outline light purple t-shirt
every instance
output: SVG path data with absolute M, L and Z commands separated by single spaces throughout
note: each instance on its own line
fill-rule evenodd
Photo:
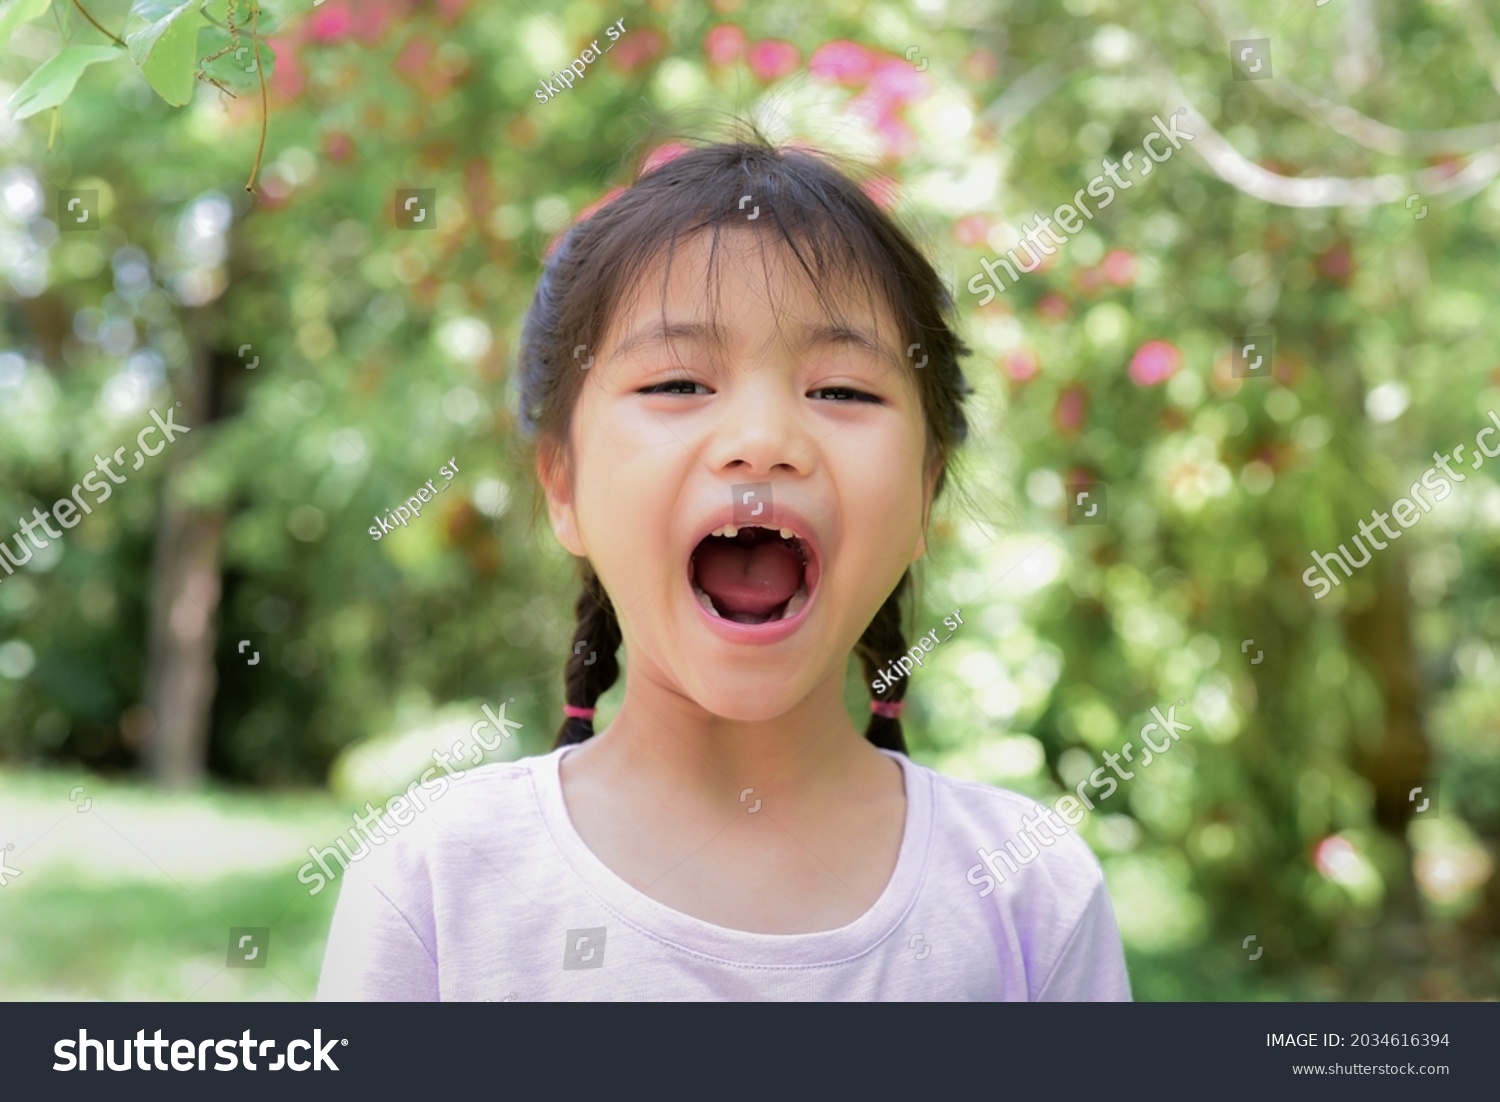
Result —
M 674 910 L 632 888 L 589 850 L 568 819 L 558 772 L 565 747 L 544 755 L 476 769 L 457 779 L 394 837 L 374 848 L 344 874 L 318 990 L 318 1000 L 625 1001 L 1130 1000 L 1121 942 L 1100 867 L 1087 846 L 1073 834 L 1022 833 L 1022 819 L 1041 809 L 1034 801 L 1008 791 L 946 777 L 892 752 L 904 771 L 908 811 L 893 878 L 871 909 L 844 928 L 801 934 L 752 933 L 721 927 Z M 980 872 L 976 850 L 997 851 L 1008 842 L 1014 854 L 1036 853 L 1027 863 L 998 859 Z

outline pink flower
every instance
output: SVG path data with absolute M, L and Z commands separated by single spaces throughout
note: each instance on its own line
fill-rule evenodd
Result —
M 868 80 L 874 70 L 876 55 L 865 47 L 847 40 L 835 40 L 820 46 L 810 57 L 808 63 L 809 72 L 814 76 L 846 86 L 857 86 Z
M 353 6 L 357 22 L 356 37 L 366 45 L 376 45 L 381 41 L 389 27 L 398 14 L 396 9 L 399 5 L 393 0 L 361 0 L 359 4 Z
M 1088 402 L 1087 392 L 1081 384 L 1074 384 L 1065 388 L 1059 395 L 1054 408 L 1054 421 L 1062 435 L 1074 435 L 1080 431 L 1086 418 Z
M 354 29 L 356 21 L 352 12 L 347 7 L 330 7 L 312 14 L 308 24 L 309 33 L 308 37 L 314 41 L 333 41 L 344 37 Z
M 1145 343 L 1137 350 L 1129 366 L 1129 375 L 1132 381 L 1140 386 L 1150 386 L 1160 384 L 1173 376 L 1180 368 L 1182 356 L 1179 350 L 1168 341 L 1153 340 Z
M 293 191 L 292 185 L 279 175 L 267 174 L 263 179 L 255 201 L 258 208 L 264 210 L 276 210 L 286 205 Z
M 862 189 L 871 200 L 882 210 L 889 211 L 894 208 L 899 197 L 899 186 L 893 178 L 887 176 L 883 176 L 869 181 L 862 185 Z
M 871 128 L 881 144 L 883 155 L 897 158 L 907 156 L 915 150 L 917 142 L 915 132 L 898 113 L 900 106 L 898 102 L 888 97 L 879 95 L 871 87 L 851 98 L 845 106 L 844 111 L 847 116 L 859 120 Z
M 1098 472 L 1086 467 L 1075 466 L 1067 470 L 1063 477 L 1064 485 L 1071 487 L 1076 486 L 1080 487 L 1098 484 L 1100 482 Z
M 986 240 L 991 227 L 988 219 L 984 215 L 975 214 L 962 217 L 953 226 L 953 236 L 960 245 L 970 248 L 983 244 Z
M 913 65 L 902 58 L 886 57 L 878 65 L 871 81 L 870 90 L 877 98 L 898 105 L 913 103 L 925 98 L 932 92 L 932 82 L 928 75 L 915 69 Z
M 769 83 L 795 71 L 801 63 L 801 53 L 795 45 L 781 40 L 762 40 L 749 46 L 746 56 L 747 65 L 756 78 L 765 83 Z
M 647 156 L 637 176 L 643 176 L 665 165 L 680 155 L 689 151 L 690 147 L 682 142 L 668 142 L 652 150 Z
M 431 42 L 424 37 L 418 36 L 411 39 L 398 55 L 392 64 L 393 70 L 402 75 L 414 77 L 423 72 L 432 60 L 435 50 Z
M 892 109 L 892 104 L 878 97 L 871 91 L 867 89 L 854 96 L 845 104 L 844 113 L 849 116 L 863 121 L 872 127 L 886 114 Z
M 1117 286 L 1127 286 L 1132 282 L 1136 268 L 1136 262 L 1133 254 L 1125 250 L 1116 249 L 1110 251 L 1105 257 L 1102 263 L 1103 272 L 1106 279 Z
M 993 79 L 999 72 L 999 62 L 992 52 L 982 49 L 976 49 L 966 56 L 961 63 L 961 70 L 966 80 L 975 84 L 981 84 Z
M 307 37 L 314 42 L 328 42 L 353 37 L 368 45 L 378 45 L 396 14 L 396 4 L 391 0 L 333 0 L 314 11 L 307 23 Z
M 1010 378 L 1017 382 L 1025 382 L 1038 374 L 1039 368 L 1036 356 L 1030 350 L 1019 350 L 1010 353 L 1003 362 L 1003 369 Z
M 298 52 L 286 38 L 276 39 L 268 40 L 275 52 L 276 62 L 270 78 L 271 84 L 277 94 L 287 100 L 294 100 L 303 93 L 307 83 L 306 72 Z
M 709 30 L 704 39 L 704 52 L 711 65 L 724 66 L 743 56 L 747 40 L 747 36 L 742 28 L 733 24 L 720 24 Z
M 1036 310 L 1037 314 L 1045 321 L 1056 323 L 1063 321 L 1069 316 L 1071 309 L 1066 299 L 1055 293 L 1048 293 L 1037 303 Z
M 1076 272 L 1074 278 L 1074 285 L 1080 293 L 1087 296 L 1095 294 L 1102 286 L 1105 279 L 1104 274 L 1098 267 L 1081 269 Z
M 1330 248 L 1320 256 L 1318 266 L 1323 275 L 1333 281 L 1342 281 L 1348 278 L 1353 270 L 1353 258 L 1347 243 L 1341 241 Z
M 648 27 L 626 33 L 607 56 L 611 67 L 622 73 L 630 73 L 649 64 L 666 51 L 667 43 L 665 35 L 653 28 Z
M 330 160 L 335 163 L 342 163 L 348 161 L 355 153 L 355 146 L 348 134 L 338 131 L 328 131 L 325 137 L 324 145 L 325 153 Z
M 906 121 L 893 113 L 884 113 L 876 121 L 875 128 L 880 137 L 887 156 L 902 158 L 909 156 L 916 151 L 918 144 L 916 133 Z

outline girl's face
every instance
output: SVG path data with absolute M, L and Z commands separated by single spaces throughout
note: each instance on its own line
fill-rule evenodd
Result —
M 658 262 L 619 307 L 600 348 L 581 351 L 575 360 L 586 373 L 572 417 L 567 460 L 545 449 L 539 463 L 555 533 L 569 552 L 588 557 L 617 611 L 633 675 L 695 701 L 713 715 L 747 722 L 782 716 L 829 678 L 841 686 L 847 656 L 908 565 L 925 553 L 924 529 L 937 468 L 923 471 L 925 428 L 920 401 L 895 324 L 886 306 L 855 287 L 839 299 L 843 319 L 829 319 L 795 257 L 745 229 L 720 234 L 716 289 L 709 281 L 710 233 L 680 244 L 660 299 L 665 259 Z M 794 530 L 791 546 L 775 532 L 745 533 L 755 525 Z M 738 521 L 742 534 L 732 539 L 708 535 Z

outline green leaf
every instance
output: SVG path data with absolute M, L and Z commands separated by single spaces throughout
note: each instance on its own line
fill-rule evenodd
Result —
M 241 28 L 239 46 L 203 67 L 203 72 L 236 93 L 258 89 L 259 77 L 255 70 L 256 51 L 247 28 Z M 211 24 L 200 30 L 197 49 L 200 62 L 230 45 L 233 41 L 227 30 Z M 274 53 L 267 42 L 262 40 L 259 47 L 260 64 L 269 82 L 274 70 Z
M 48 10 L 51 0 L 14 0 L 0 15 L 0 50 L 6 46 L 14 29 L 22 24 L 38 18 Z
M 124 56 L 123 51 L 114 46 L 68 46 L 43 64 L 13 93 L 6 105 L 16 120 L 21 120 L 48 108 L 58 106 L 67 99 L 85 69 L 96 63 L 108 61 Z
M 170 8 L 160 3 L 135 5 L 137 14 L 152 15 L 165 11 L 149 25 L 126 36 L 131 56 L 150 84 L 165 101 L 176 106 L 185 105 L 192 97 L 197 63 L 196 50 L 197 35 L 203 21 L 199 7 L 201 0 L 190 0 Z
M 131 6 L 131 15 L 144 19 L 147 23 L 154 23 L 183 6 L 183 0 L 136 0 Z

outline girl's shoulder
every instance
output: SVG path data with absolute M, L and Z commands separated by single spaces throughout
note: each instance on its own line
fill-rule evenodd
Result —
M 424 780 L 409 787 L 405 795 L 387 802 L 378 822 L 392 837 L 378 846 L 372 866 L 398 875 L 432 877 L 443 872 L 452 873 L 470 864 L 506 863 L 518 844 L 542 831 L 536 769 L 550 754 L 475 767 L 424 773 Z M 397 799 L 405 805 L 400 819 L 392 811 Z
M 934 850 L 946 864 L 962 860 L 973 869 L 997 870 L 1015 883 L 1045 881 L 1073 892 L 1090 892 L 1103 881 L 1103 870 L 1090 847 L 1076 832 L 1082 816 L 1075 813 L 1076 798 L 1066 795 L 1047 805 L 1024 794 L 972 780 L 953 777 L 926 766 L 911 763 L 930 780 Z
M 502 819 L 536 813 L 538 803 L 538 773 L 546 768 L 557 751 L 457 771 L 446 777 L 433 778 L 428 784 L 430 829 L 441 831 L 470 822 L 493 824 Z

